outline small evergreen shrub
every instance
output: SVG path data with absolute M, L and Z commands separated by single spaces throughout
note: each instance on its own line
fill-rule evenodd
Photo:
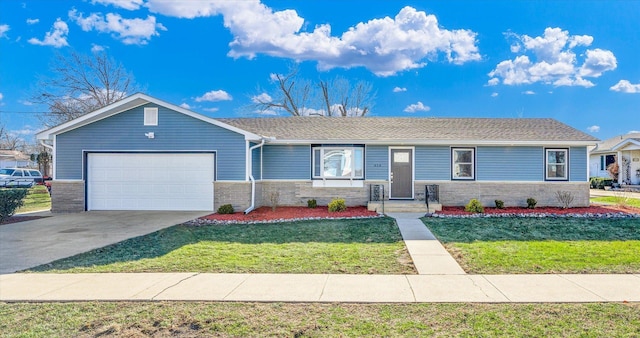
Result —
M 536 207 L 537 201 L 537 200 L 533 198 L 529 198 L 526 200 L 527 204 L 527 208 L 530 209 L 534 209 Z
M 495 200 L 495 205 L 497 209 L 504 209 L 504 202 L 501 200 Z
M 308 208 L 316 208 L 317 206 L 317 201 L 315 199 L 311 199 L 307 201 L 307 204 Z
M 26 189 L 0 189 L 0 223 L 4 222 L 7 219 L 13 215 L 17 209 L 23 205 L 23 199 L 27 196 L 28 190 Z
M 484 209 L 482 205 L 478 199 L 471 199 L 467 205 L 465 207 L 465 211 L 473 213 L 484 213 Z
M 344 199 L 333 199 L 328 205 L 328 211 L 331 212 L 341 212 L 346 210 L 346 204 Z
M 230 204 L 224 204 L 219 207 L 217 211 L 218 214 L 232 214 L 235 212 L 233 206 Z

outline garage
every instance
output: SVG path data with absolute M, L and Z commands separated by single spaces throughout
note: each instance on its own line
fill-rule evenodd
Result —
M 214 199 L 213 187 L 215 164 L 215 153 L 88 153 L 87 158 L 87 210 L 174 210 L 213 211 Z

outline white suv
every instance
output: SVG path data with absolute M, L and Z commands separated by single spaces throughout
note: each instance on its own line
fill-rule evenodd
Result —
M 42 175 L 38 170 L 22 168 L 4 168 L 0 170 L 0 187 L 23 187 L 27 188 L 31 187 L 35 184 L 43 181 Z

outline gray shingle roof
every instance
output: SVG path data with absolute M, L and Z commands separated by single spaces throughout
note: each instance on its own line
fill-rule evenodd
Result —
M 596 148 L 591 153 L 611 152 L 611 149 L 615 146 L 626 140 L 631 139 L 640 142 L 640 133 L 629 133 L 631 134 L 619 135 L 611 138 L 598 143 Z
M 508 118 L 388 118 L 380 117 L 358 118 L 328 117 L 277 117 L 275 118 L 247 118 L 217 119 L 221 122 L 266 137 L 273 137 L 278 140 L 304 141 L 412 141 L 428 142 L 447 141 L 496 141 L 500 142 L 511 141 L 562 141 L 595 142 L 599 140 L 554 119 Z

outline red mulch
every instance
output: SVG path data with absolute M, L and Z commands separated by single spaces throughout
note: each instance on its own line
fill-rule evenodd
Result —
M 13 216 L 0 223 L 0 225 L 2 225 L 7 224 L 20 222 L 38 219 L 47 217 L 49 216 Z
M 594 206 L 587 207 L 573 208 L 564 209 L 556 207 L 537 207 L 534 209 L 528 209 L 524 207 L 507 207 L 501 209 L 486 207 L 484 209 L 484 214 L 520 214 L 545 213 L 558 215 L 573 214 L 602 214 L 623 212 L 626 213 L 640 213 L 640 210 L 636 208 L 623 208 L 616 206 Z M 463 207 L 446 207 L 444 205 L 442 211 L 438 214 L 453 215 L 471 215 L 471 213 L 465 211 Z
M 327 206 L 318 206 L 317 208 L 297 207 L 280 206 L 273 212 L 270 207 L 261 207 L 254 210 L 246 215 L 241 212 L 232 214 L 212 214 L 201 218 L 204 219 L 222 221 L 265 221 L 287 219 L 310 218 L 325 218 L 370 217 L 379 215 L 373 211 L 368 211 L 366 207 L 361 206 L 355 207 L 348 207 L 346 211 L 340 212 L 328 212 Z

